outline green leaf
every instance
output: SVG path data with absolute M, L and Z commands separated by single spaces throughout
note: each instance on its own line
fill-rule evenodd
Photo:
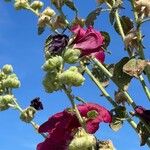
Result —
M 92 73 L 99 81 L 102 85 L 103 87 L 107 87 L 109 84 L 109 79 L 101 69 L 96 65 L 94 65 L 94 67 L 92 69 Z M 113 66 L 110 65 L 105 67 L 110 70 L 110 68 L 111 70 Z
M 123 72 L 123 67 L 129 60 L 129 58 L 127 57 L 125 57 L 121 59 L 115 66 L 112 79 L 117 85 L 118 87 L 124 90 L 127 90 L 130 82 L 132 78 L 132 77 L 127 74 Z
M 105 50 L 109 45 L 110 43 L 110 37 L 109 33 L 104 31 L 100 31 L 100 32 L 104 38 L 104 45 L 103 46 Z
M 113 122 L 109 124 L 111 125 L 109 125 L 112 130 L 116 132 L 117 131 L 122 128 L 123 125 L 123 121 L 120 120 L 114 117 L 112 121 Z
M 102 8 L 98 8 L 96 9 L 91 12 L 90 12 L 86 18 L 85 24 L 88 28 L 91 24 L 93 26 L 94 25 L 94 21 L 98 18 L 96 17 L 99 16 Z
M 78 11 L 76 7 L 75 6 L 74 2 L 71 0 L 66 0 L 65 3 L 68 7 L 77 13 L 78 13 Z
M 113 25 L 115 20 L 115 11 L 117 10 L 112 9 L 109 14 L 109 18 L 111 25 Z
M 130 30 L 133 29 L 134 25 L 132 20 L 128 17 L 127 16 L 124 16 L 120 17 L 121 24 L 124 32 L 126 36 L 127 32 L 128 34 Z M 117 33 L 120 34 L 119 29 L 117 23 L 118 22 L 115 22 L 114 27 Z
M 40 35 L 45 31 L 45 27 L 38 27 L 38 35 Z
M 145 68 L 147 64 L 147 61 L 139 59 L 132 58 L 134 59 L 130 59 L 123 67 L 123 71 L 127 74 L 129 75 L 137 78 L 141 75 Z
M 141 122 L 139 122 L 137 126 L 137 130 L 140 136 L 141 140 L 141 144 L 139 145 L 144 146 L 145 145 L 147 141 L 150 136 L 149 132 L 147 132 L 147 130 L 143 123 Z

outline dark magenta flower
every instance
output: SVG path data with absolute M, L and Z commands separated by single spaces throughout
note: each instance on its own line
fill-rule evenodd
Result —
M 34 98 L 31 102 L 30 106 L 34 107 L 36 110 L 43 110 L 43 106 L 42 102 L 41 102 L 39 97 L 35 97 L 37 98 Z
M 51 35 L 47 38 L 45 48 L 46 46 L 46 50 L 52 55 L 61 55 L 62 52 L 67 45 L 69 40 L 69 37 L 67 35 L 63 34 L 59 34 L 55 35 Z
M 83 56 L 84 55 L 90 55 L 92 53 L 96 52 L 103 51 L 101 47 L 102 47 L 104 41 L 104 37 L 102 36 L 100 32 L 96 31 L 91 25 L 87 30 L 85 30 L 81 27 L 78 25 L 76 26 L 75 26 L 71 29 L 72 31 L 76 36 L 76 37 L 73 43 L 74 44 L 74 48 L 80 49 Z
M 143 119 L 148 123 L 150 123 L 150 110 L 147 110 L 141 106 L 137 106 L 135 109 L 135 114 Z
M 86 124 L 86 128 L 87 132 L 92 134 L 96 132 L 99 129 L 99 125 L 101 122 L 110 123 L 112 122 L 112 118 L 110 112 L 105 108 L 97 104 L 92 103 L 88 103 L 86 104 L 78 105 L 78 109 L 82 117 L 89 118 L 88 120 L 87 118 Z M 89 116 L 89 112 L 93 113 L 92 112 L 92 111 L 96 112 L 96 116 L 95 117 L 90 119 Z
M 70 111 L 67 109 L 62 112 L 56 114 L 49 118 L 49 120 L 47 121 L 39 127 L 39 133 L 48 133 L 48 136 L 45 141 L 39 144 L 38 143 L 37 150 L 67 150 L 67 148 L 74 135 L 79 127 L 81 127 L 81 126 L 74 112 L 73 112 L 71 108 Z M 86 129 L 88 133 L 94 133 L 98 130 L 100 121 L 101 122 L 110 123 L 112 120 L 111 116 L 108 110 L 101 106 L 97 104 L 89 103 L 86 104 L 78 105 L 78 109 L 82 117 L 86 118 Z M 92 118 L 90 117 L 93 112 L 97 113 Z

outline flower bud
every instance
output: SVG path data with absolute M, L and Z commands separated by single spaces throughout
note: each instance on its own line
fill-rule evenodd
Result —
M 3 66 L 2 71 L 6 74 L 11 74 L 13 71 L 13 67 L 10 65 L 7 64 Z
M 5 72 L 0 72 L 0 80 L 2 80 L 7 76 L 3 73 Z
M 52 8 L 48 7 L 42 12 L 45 16 L 46 15 L 50 17 L 54 16 L 55 14 L 55 12 Z
M 61 86 L 58 80 L 58 78 L 57 73 L 53 72 L 48 72 L 45 76 L 43 82 L 44 87 L 46 92 L 49 93 L 53 93 L 51 92 L 57 91 L 62 88 L 61 87 Z
M 36 0 L 32 2 L 30 6 L 32 7 L 30 8 L 33 8 L 35 10 L 40 10 L 43 6 L 44 5 L 43 2 L 39 1 L 40 0 Z
M 9 76 L 5 79 L 3 81 L 3 83 L 2 83 L 5 88 L 19 88 L 20 86 L 20 82 L 17 77 L 12 77 L 11 75 Z
M 63 73 L 59 75 L 59 79 L 61 83 L 69 86 L 81 86 L 83 83 L 85 79 L 78 71 L 73 71 L 69 69 L 63 72 Z
M 12 95 L 3 95 L 5 96 L 0 96 L 0 111 L 3 111 L 9 108 L 9 104 L 12 104 L 13 102 L 14 96 Z
M 64 54 L 64 58 L 65 62 L 69 63 L 70 64 L 76 63 L 79 59 L 79 57 L 81 54 L 80 50 L 78 49 L 72 49 L 70 48 L 66 50 Z
M 42 28 L 46 26 L 47 22 L 48 24 L 50 20 L 50 17 L 44 14 L 43 14 L 39 17 L 38 22 L 38 26 Z
M 21 116 L 20 114 L 20 119 L 23 121 L 27 123 L 30 123 L 34 118 L 36 111 L 36 109 L 30 106 L 31 107 L 29 107 L 22 111 Z
M 75 135 L 73 139 L 69 145 L 69 150 L 79 150 L 79 149 L 83 150 L 94 149 L 96 146 L 96 138 L 91 134 L 86 133 L 83 129 L 80 129 Z
M 14 6 L 17 10 L 21 9 L 25 9 L 28 5 L 28 0 L 15 0 Z
M 47 60 L 42 67 L 44 71 L 50 71 L 54 69 L 60 68 L 60 66 L 61 66 L 63 62 L 63 58 L 60 56 L 56 56 L 54 57 L 53 57 Z

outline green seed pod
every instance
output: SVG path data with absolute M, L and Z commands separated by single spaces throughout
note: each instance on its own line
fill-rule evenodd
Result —
M 63 73 L 59 75 L 59 79 L 61 83 L 69 86 L 81 86 L 83 83 L 85 79 L 78 71 L 73 71 L 69 69 L 63 72 Z
M 55 12 L 52 8 L 48 7 L 41 13 L 50 17 L 51 17 L 55 15 Z
M 44 87 L 46 92 L 49 93 L 53 93 L 51 92 L 57 91 L 61 89 L 61 86 L 59 82 L 57 73 L 53 72 L 48 72 L 45 76 L 43 82 Z
M 4 74 L 5 73 L 0 71 L 0 80 L 2 80 L 7 76 Z
M 53 57 L 47 60 L 43 66 L 42 67 L 44 71 L 50 71 L 56 69 L 61 67 L 59 66 L 61 66 L 63 62 L 63 58 L 60 56 L 57 56 Z
M 29 107 L 24 110 L 23 111 L 20 116 L 20 119 L 23 121 L 27 123 L 30 123 L 34 118 L 36 111 L 36 109 L 35 108 L 30 106 L 31 107 Z
M 81 54 L 81 53 L 79 49 L 74 49 L 68 48 L 70 49 L 66 49 L 64 54 L 64 58 L 65 62 L 66 62 L 70 64 L 76 63 L 78 61 Z
M 89 150 L 87 149 L 91 150 L 96 148 L 96 138 L 91 134 L 86 133 L 83 129 L 80 129 L 75 135 L 73 139 L 69 145 L 69 150 L 80 150 L 78 149 L 85 150 Z
M 32 7 L 30 8 L 33 8 L 35 10 L 39 10 L 43 7 L 44 3 L 38 0 L 36 0 L 32 2 L 30 6 Z
M 14 7 L 17 9 L 15 10 L 25 9 L 29 4 L 28 5 L 28 0 L 15 0 Z
M 13 67 L 11 65 L 7 64 L 3 66 L 2 71 L 6 74 L 11 74 L 13 71 Z
M 0 96 L 0 111 L 3 111 L 8 109 L 9 107 L 10 106 L 7 104 L 12 104 L 13 102 L 14 96 L 12 95 L 3 95 L 5 96 Z

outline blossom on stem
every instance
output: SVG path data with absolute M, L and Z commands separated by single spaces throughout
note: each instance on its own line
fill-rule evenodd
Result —
M 147 121 L 145 122 L 150 123 L 150 110 L 148 110 L 146 109 L 141 106 L 137 106 L 135 109 L 135 114 L 143 119 L 145 120 L 143 121 Z
M 45 141 L 39 144 L 38 143 L 37 150 L 67 150 L 67 148 L 73 137 L 78 130 L 78 127 L 82 127 L 81 126 L 75 114 L 74 110 L 70 109 L 65 109 L 65 110 L 56 114 L 49 118 L 49 120 L 47 121 L 39 127 L 38 131 L 40 132 L 38 133 L 43 133 L 47 132 L 48 134 L 48 136 Z M 86 104 L 77 105 L 77 107 L 81 115 L 86 121 L 86 131 L 89 133 L 94 133 L 98 130 L 100 121 L 101 122 L 110 123 L 112 120 L 111 116 L 108 110 L 101 106 L 97 104 L 90 103 L 86 103 Z
M 51 35 L 47 38 L 45 47 L 46 49 L 46 55 L 51 55 L 49 56 L 54 55 L 61 55 L 62 52 L 67 45 L 69 40 L 69 37 L 67 35 L 63 34 L 59 34 L 55 35 Z
M 87 28 L 89 29 L 85 30 L 78 25 L 75 26 L 71 28 L 72 31 L 76 36 L 73 42 L 74 46 L 72 47 L 75 48 L 80 49 L 82 54 L 81 54 L 82 56 L 89 55 L 95 52 L 98 52 L 103 51 L 102 46 L 104 43 L 104 38 L 99 31 L 97 31 L 91 26 Z
M 43 110 L 43 106 L 42 102 L 41 102 L 39 97 L 35 97 L 37 98 L 34 98 L 31 102 L 30 106 L 35 108 L 37 110 Z

